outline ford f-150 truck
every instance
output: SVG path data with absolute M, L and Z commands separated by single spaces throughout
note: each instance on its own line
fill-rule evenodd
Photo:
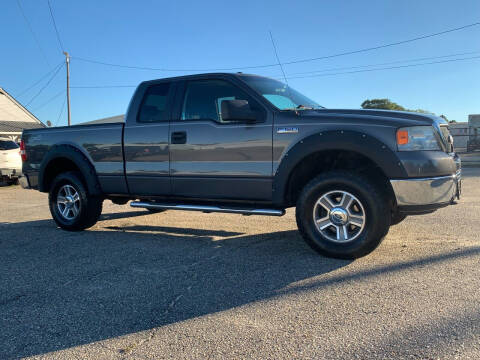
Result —
M 440 126 L 443 120 L 432 115 L 380 110 L 341 110 L 327 109 L 279 81 L 255 75 L 214 73 L 170 78 L 143 82 L 137 88 L 127 110 L 124 123 L 96 124 L 23 131 L 21 145 L 24 177 L 20 178 L 23 186 L 49 193 L 49 207 L 54 220 L 63 229 L 77 231 L 93 226 L 100 216 L 105 198 L 122 205 L 133 199 L 130 205 L 156 212 L 167 209 L 277 216 L 282 216 L 287 208 L 296 206 L 296 219 L 300 233 L 313 249 L 327 256 L 342 258 L 357 258 L 374 250 L 386 235 L 390 226 L 403 220 L 408 215 L 425 214 L 452 203 L 460 196 L 461 166 Z

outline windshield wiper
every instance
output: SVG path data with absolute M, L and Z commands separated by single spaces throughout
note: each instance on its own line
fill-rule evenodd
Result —
M 311 110 L 315 109 L 313 107 L 300 104 L 300 106 L 299 104 L 296 108 L 296 110 L 302 110 L 300 109 L 307 110 Z
M 325 108 L 319 105 L 320 106 L 309 106 L 300 104 L 300 105 L 297 106 L 292 108 L 286 108 L 281 110 L 289 111 L 294 110 L 292 111 L 305 110 L 318 110 L 325 109 Z
M 303 105 L 298 105 L 298 106 L 290 108 L 283 109 L 286 110 L 295 110 L 293 111 L 302 110 L 313 110 L 314 108 L 309 106 Z

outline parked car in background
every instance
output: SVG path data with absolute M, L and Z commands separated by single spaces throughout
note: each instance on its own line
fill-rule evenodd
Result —
M 18 144 L 12 140 L 7 138 L 0 138 L 0 181 L 4 182 L 11 183 L 17 182 L 22 172 L 22 162 L 19 150 Z

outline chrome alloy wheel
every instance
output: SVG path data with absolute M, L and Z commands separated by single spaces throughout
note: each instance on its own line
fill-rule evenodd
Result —
M 315 224 L 318 231 L 326 238 L 334 242 L 343 243 L 351 241 L 357 238 L 361 233 L 365 226 L 366 220 L 366 216 L 364 208 L 362 204 L 354 195 L 342 190 L 334 190 L 322 195 L 317 201 L 314 207 L 313 214 Z
M 77 191 L 73 186 L 69 185 L 64 185 L 59 189 L 56 202 L 58 210 L 62 217 L 67 220 L 71 220 L 75 219 L 78 215 L 80 211 L 80 197 Z

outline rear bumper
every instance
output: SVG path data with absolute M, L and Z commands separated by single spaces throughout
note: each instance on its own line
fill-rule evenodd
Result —
M 403 213 L 412 214 L 428 213 L 452 203 L 456 198 L 460 199 L 461 187 L 461 169 L 459 168 L 455 174 L 447 176 L 424 178 L 393 180 L 390 181 L 395 195 L 399 212 Z
M 22 171 L 21 169 L 7 168 L 1 168 L 0 171 L 0 177 L 17 178 L 21 176 L 22 175 Z

